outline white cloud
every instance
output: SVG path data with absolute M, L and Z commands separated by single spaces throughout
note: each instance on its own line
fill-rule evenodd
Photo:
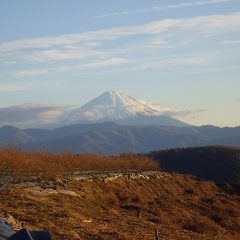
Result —
M 0 92 L 11 92 L 26 91 L 31 89 L 27 86 L 22 84 L 14 83 L 0 83 Z
M 208 111 L 207 109 L 194 109 L 196 110 L 191 110 L 173 111 L 166 112 L 164 113 L 165 115 L 173 117 L 177 119 L 185 121 L 184 120 L 187 118 L 191 118 L 193 119 L 197 117 L 195 116 L 198 116 Z
M 90 74 L 99 75 L 110 73 L 133 72 L 141 71 L 151 69 L 159 69 L 164 68 L 164 69 L 176 67 L 192 67 L 196 66 L 199 70 L 201 66 L 208 67 L 208 71 L 217 71 L 237 69 L 240 67 L 237 65 L 229 67 L 218 66 L 212 67 L 213 63 L 217 65 L 221 63 L 221 59 L 225 59 L 224 58 L 229 51 L 212 51 L 210 52 L 200 53 L 180 55 L 174 55 L 166 57 L 150 57 L 133 59 L 129 60 L 127 65 L 122 68 L 107 70 L 97 72 L 93 72 Z
M 113 58 L 81 64 L 66 65 L 57 67 L 42 69 L 24 70 L 26 71 L 15 72 L 14 75 L 20 77 L 34 77 L 39 76 L 50 73 L 60 72 L 70 72 L 74 70 L 83 70 L 78 72 L 82 75 L 101 75 L 107 73 L 133 72 L 151 69 L 169 68 L 176 67 L 195 67 L 193 66 L 202 67 L 200 66 L 208 67 L 208 71 L 223 71 L 235 69 L 239 69 L 239 65 L 225 66 L 221 66 L 221 60 L 226 58 L 226 56 L 231 57 L 232 53 L 237 54 L 236 50 L 232 51 L 226 50 L 219 51 L 215 51 L 200 53 L 186 54 L 172 55 L 156 57 L 148 57 L 127 59 L 123 58 Z M 106 69 L 112 66 L 120 66 L 123 68 Z M 90 69 L 98 69 L 98 71 L 93 71 Z M 215 64 L 214 68 L 212 64 Z
M 10 66 L 16 64 L 16 61 L 7 61 L 3 63 L 5 66 Z
M 96 56 L 102 54 L 102 53 L 95 51 L 90 51 L 78 49 L 65 50 L 55 49 L 47 49 L 49 50 L 39 51 L 27 54 L 24 56 L 22 57 L 26 60 L 32 62 L 40 62 L 62 60 L 79 59 L 86 58 L 92 56 Z
M 47 69 L 36 69 L 32 70 L 29 70 L 19 71 L 13 74 L 17 77 L 33 77 L 45 75 L 49 73 L 49 70 Z
M 165 58 L 139 59 L 139 66 L 142 66 L 143 69 L 150 69 L 163 68 L 177 66 L 192 66 L 197 65 L 195 66 L 204 65 L 208 65 L 208 64 L 216 61 L 219 57 L 219 53 L 211 52 L 213 53 L 206 53 L 196 54 L 184 55 L 172 56 Z
M 59 72 L 67 72 L 78 69 L 86 69 L 103 68 L 118 65 L 124 64 L 128 62 L 128 60 L 127 59 L 119 58 L 111 58 L 113 59 L 108 59 L 104 60 L 91 62 L 83 64 L 70 65 L 66 65 L 61 67 L 57 67 L 42 69 L 38 69 L 19 71 L 14 73 L 15 76 L 18 77 L 35 77 L 45 75 L 50 73 Z
M 150 44 L 151 47 L 153 47 L 157 48 L 155 47 L 160 48 L 170 48 L 174 47 L 167 42 L 168 41 L 162 40 L 153 40 Z
M 145 13 L 152 12 L 156 12 L 166 10 L 177 9 L 190 7 L 194 7 L 203 5 L 207 5 L 218 4 L 223 3 L 236 2 L 236 0 L 204 0 L 206 1 L 188 2 L 177 4 L 171 4 L 163 6 L 156 6 L 148 8 L 144 8 L 140 9 L 123 11 L 119 12 L 108 13 L 96 16 L 94 17 L 97 18 L 101 18 L 108 17 L 125 15 L 134 14 Z
M 221 44 L 226 45 L 240 45 L 240 40 L 224 40 L 226 41 L 222 41 Z
M 0 108 L 0 124 L 3 125 L 7 125 L 12 124 L 16 126 L 29 126 L 49 124 L 53 122 L 60 117 L 67 111 L 67 107 L 61 106 L 48 105 L 34 104 L 22 104 L 20 105 L 12 106 L 8 107 L 4 107 Z
M 58 125 L 58 123 L 62 121 L 72 110 L 72 106 L 62 106 L 42 104 L 36 104 L 26 103 L 23 104 L 5 107 L 0 107 L 0 125 L 13 125 L 19 127 L 25 128 L 36 127 L 54 127 Z M 162 113 L 163 115 L 170 116 L 180 119 L 190 116 L 194 116 L 202 113 L 208 110 L 205 109 L 189 110 L 180 111 L 171 109 L 154 104 L 149 103 L 144 101 L 140 101 L 141 103 L 146 104 L 150 106 L 154 109 Z
M 140 25 L 107 29 L 53 37 L 47 37 L 31 39 L 25 39 L 8 42 L 0 43 L 0 48 L 1 62 L 5 63 L 9 62 L 15 63 L 19 61 L 24 61 L 35 64 L 51 61 L 58 61 L 75 60 L 80 59 L 84 63 L 68 65 L 53 67 L 33 68 L 34 64 L 27 67 L 29 70 L 24 69 L 14 72 L 7 72 L 1 71 L 0 75 L 13 75 L 17 77 L 32 77 L 41 76 L 56 72 L 66 72 L 77 69 L 84 69 L 105 68 L 111 66 L 118 66 L 133 62 L 137 63 L 142 60 L 137 59 L 133 59 L 135 53 L 142 53 L 142 55 L 158 53 L 164 49 L 169 49 L 174 47 L 178 47 L 176 43 L 170 43 L 173 39 L 183 35 L 183 38 L 194 37 L 198 40 L 203 36 L 213 36 L 218 33 L 227 33 L 233 31 L 239 31 L 240 27 L 240 12 L 236 12 L 228 15 L 220 15 L 200 16 L 191 18 L 167 19 L 152 22 Z M 185 65 L 197 65 L 212 62 L 213 56 L 202 56 L 204 55 L 186 57 L 182 56 L 176 59 L 165 59 L 159 60 L 153 59 L 141 63 L 140 66 L 128 66 L 132 69 L 146 69 L 157 68 L 162 66 Z M 115 41 L 120 38 L 137 37 L 139 34 L 140 38 L 131 38 L 131 41 L 127 41 L 116 49 L 117 43 L 111 44 L 112 47 L 108 47 L 107 41 Z M 228 40 L 221 43 L 224 44 L 237 44 L 240 42 Z
M 83 64 L 81 64 L 75 67 L 79 68 L 93 68 L 106 67 L 111 66 L 124 64 L 128 62 L 128 60 L 127 59 L 119 58 L 113 58 L 111 59 L 95 62 Z
M 146 105 L 150 106 L 151 108 L 155 110 L 163 113 L 171 111 L 172 110 L 166 107 L 163 107 L 157 104 L 152 103 L 144 101 L 145 100 L 140 100 L 138 99 L 139 102 Z
M 227 15 L 217 15 L 203 16 L 195 17 L 187 19 L 167 19 L 156 21 L 141 25 L 116 28 L 101 30 L 90 32 L 85 32 L 68 35 L 64 35 L 53 37 L 46 37 L 31 39 L 25 39 L 8 42 L 4 42 L 0 44 L 0 53 L 8 52 L 26 49 L 40 49 L 57 47 L 62 46 L 68 46 L 87 43 L 97 41 L 99 42 L 104 41 L 110 41 L 115 40 L 119 38 L 138 35 L 151 35 L 158 34 L 163 32 L 170 31 L 170 29 L 180 30 L 203 31 L 204 33 L 221 32 L 237 31 L 240 27 L 240 12 Z

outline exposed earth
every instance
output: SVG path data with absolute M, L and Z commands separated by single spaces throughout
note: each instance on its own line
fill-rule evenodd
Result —
M 0 192 L 0 217 L 5 217 L 15 229 L 25 227 L 31 230 L 40 229 L 50 229 L 54 240 L 61 239 L 73 240 L 77 239 L 92 240 L 109 240 L 155 239 L 156 232 L 161 240 L 182 239 L 208 240 L 212 239 L 231 240 L 240 239 L 240 196 L 237 191 L 237 186 L 224 185 L 219 187 L 214 182 L 203 181 L 191 176 L 186 175 L 155 172 L 147 173 L 107 174 L 77 174 L 65 177 L 44 178 L 39 176 L 15 179 L 8 189 Z

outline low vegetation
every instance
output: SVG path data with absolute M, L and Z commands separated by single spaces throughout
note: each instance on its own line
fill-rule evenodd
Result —
M 147 157 L 128 154 L 119 156 L 103 156 L 91 154 L 73 154 L 69 152 L 65 152 L 60 154 L 56 154 L 52 152 L 48 151 L 44 151 L 26 152 L 14 147 L 10 147 L 6 148 L 0 148 L 0 172 L 9 172 L 17 174 L 28 173 L 36 173 L 40 172 L 49 174 L 60 173 L 77 169 L 83 171 L 96 170 L 159 170 L 159 164 L 153 160 Z
M 11 187 L 5 191 L 0 191 L 0 215 L 12 223 L 14 218 L 17 223 L 30 230 L 49 229 L 53 236 L 53 240 L 65 239 L 70 240 L 148 240 L 154 240 L 155 231 L 158 230 L 159 239 L 176 240 L 240 240 L 240 196 L 233 191 L 231 195 L 225 191 L 226 187 L 220 188 L 212 182 L 200 181 L 196 178 L 185 175 L 163 173 L 161 178 L 139 179 L 129 180 L 121 177 L 115 180 L 106 182 L 98 180 L 84 181 L 61 179 L 66 185 L 59 184 L 55 189 L 49 187 L 25 186 Z

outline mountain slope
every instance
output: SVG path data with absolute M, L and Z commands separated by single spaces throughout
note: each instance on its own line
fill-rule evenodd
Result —
M 109 91 L 102 94 L 84 105 L 80 108 L 71 111 L 66 118 L 62 121 L 61 125 L 71 125 L 81 123 L 92 123 L 109 121 L 113 121 L 120 124 L 132 125 L 152 125 L 150 124 L 159 125 L 185 126 L 188 125 L 168 115 L 169 109 L 158 106 L 154 106 L 150 104 L 147 104 L 132 97 L 121 91 Z
M 66 127 L 57 129 L 49 132 L 49 139 L 37 142 L 39 147 L 46 149 L 51 149 L 52 151 L 59 152 L 66 150 L 79 153 L 84 152 L 91 152 L 101 154 L 117 154 L 127 152 L 147 152 L 159 149 L 172 148 L 190 146 L 198 146 L 205 145 L 207 141 L 204 137 L 200 137 L 196 138 L 194 129 L 160 126 L 124 126 L 111 123 L 104 123 L 88 125 L 87 124 Z M 36 148 L 36 143 L 32 143 L 22 146 L 30 151 Z M 69 129 L 70 134 L 67 133 L 65 128 Z
M 13 186 L 8 190 L 0 193 L 0 217 L 8 218 L 26 228 L 35 230 L 48 228 L 52 235 L 52 239 L 91 240 L 153 240 L 157 228 L 159 239 L 178 240 L 240 240 L 240 214 L 239 195 L 227 193 L 220 187 L 211 182 L 201 181 L 191 176 L 176 174 L 163 174 L 159 177 L 151 177 L 151 179 L 127 179 L 120 177 L 112 181 L 103 181 L 96 179 L 89 181 L 82 181 L 72 180 L 65 175 L 54 178 L 40 177 L 36 178 L 24 177 L 21 183 Z M 28 183 L 32 180 L 34 184 Z
M 57 128 L 53 130 L 37 129 L 20 129 L 12 127 L 6 127 L 0 128 L 0 145 L 15 144 L 29 150 L 33 150 L 40 146 L 42 148 L 58 152 L 69 150 L 73 152 L 90 152 L 102 154 L 115 154 L 127 152 L 146 152 L 163 149 L 188 147 L 225 144 L 224 145 L 240 146 L 240 128 L 220 128 L 212 126 L 192 127 L 155 126 L 132 126 L 120 125 L 110 122 L 105 123 L 91 124 L 82 124 Z
M 0 145 L 17 144 L 23 144 L 31 142 L 35 142 L 33 137 L 30 135 L 24 130 L 20 129 L 16 127 L 10 126 L 2 126 L 4 127 L 0 127 Z M 43 131 L 45 130 L 41 130 L 41 132 Z
M 112 123 L 103 123 L 101 124 L 83 124 L 55 129 L 50 131 L 39 139 L 36 135 L 31 135 L 29 130 L 26 130 L 26 134 L 32 136 L 35 142 L 29 141 L 30 145 L 24 145 L 31 149 L 35 149 L 36 142 L 39 144 L 43 147 L 57 152 L 65 150 L 70 150 L 74 152 L 93 152 L 103 154 L 116 154 L 126 152 L 146 152 L 153 151 L 157 149 L 177 148 L 199 146 L 222 144 L 239 146 L 238 141 L 240 138 L 240 128 L 222 128 L 214 129 L 216 135 L 207 134 L 211 132 L 208 126 L 206 127 L 208 131 L 203 127 L 184 127 L 154 126 L 125 126 Z M 236 142 L 232 142 L 233 137 L 236 138 Z

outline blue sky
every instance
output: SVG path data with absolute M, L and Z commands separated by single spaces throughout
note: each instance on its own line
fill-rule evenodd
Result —
M 135 0 L 127 1 L 101 0 L 50 0 L 11 0 L 9 1 L 0 1 L 0 117 L 2 112 L 6 116 L 4 120 L 0 120 L 0 124 L 16 124 L 23 120 L 16 117 L 14 121 L 9 118 L 14 111 L 39 112 L 33 120 L 53 121 L 69 107 L 80 106 L 105 91 L 120 89 L 137 98 L 169 108 L 176 112 L 176 116 L 186 122 L 197 125 L 211 124 L 221 126 L 240 126 L 240 9 L 240 0 L 194 0 L 171 1 Z

